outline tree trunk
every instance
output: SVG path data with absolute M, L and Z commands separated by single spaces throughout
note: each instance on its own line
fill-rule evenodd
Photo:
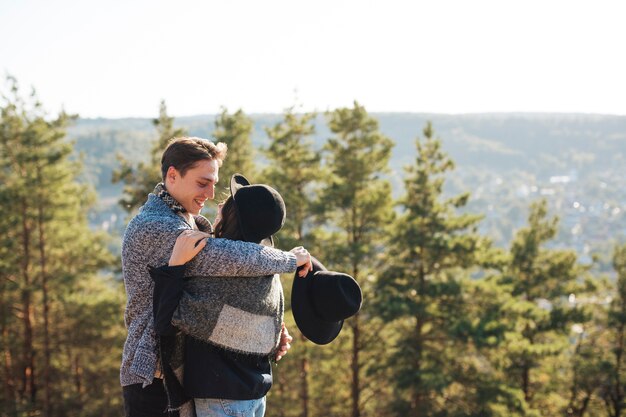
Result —
M 585 392 L 585 396 L 580 406 L 576 406 L 576 398 L 578 397 L 579 387 L 574 382 L 570 391 L 570 399 L 568 405 L 566 409 L 566 415 L 574 417 L 584 417 L 591 398 L 594 392 Z M 579 355 L 581 347 L 582 341 L 582 333 L 579 337 L 575 350 L 575 355 Z M 573 381 L 576 381 L 578 376 L 578 372 L 576 368 L 574 369 Z
M 352 402 L 352 417 L 360 417 L 360 396 L 361 392 L 360 379 L 360 364 L 359 360 L 360 352 L 360 333 L 359 312 L 350 319 L 351 323 L 351 327 L 353 334 L 353 339 L 351 360 L 352 382 L 351 392 Z M 359 268 L 358 262 L 354 262 L 352 266 L 352 274 L 354 279 L 358 282 Z M 351 242 L 356 244 L 357 240 L 355 231 L 353 226 L 351 233 Z M 352 214 L 352 224 L 355 225 L 356 213 L 356 209 L 353 205 Z
M 592 394 L 590 392 L 585 398 L 582 405 L 579 410 L 579 415 L 576 417 L 584 417 L 585 414 L 587 410 L 589 403 L 591 399 Z
M 286 395 L 285 385 L 287 384 L 284 377 L 281 372 L 277 372 L 278 391 L 279 393 L 278 397 L 282 399 L 282 400 L 278 408 L 278 417 L 285 417 L 285 408 L 288 404 L 288 401 L 285 401 Z
M 423 399 L 422 400 L 424 390 L 421 379 L 421 368 L 424 345 L 422 334 L 425 317 L 417 315 L 416 320 L 415 332 L 416 340 L 416 353 L 414 359 L 414 369 L 418 377 L 418 381 L 414 389 L 411 402 L 411 417 L 421 417 L 424 408 Z M 418 287 L 420 295 L 426 294 L 426 288 L 427 284 L 426 279 L 426 270 L 423 262 L 419 263 Z M 424 255 L 425 249 L 422 247 L 419 252 L 420 259 L 424 259 Z
M 301 417 L 309 417 L 309 388 L 308 381 L 309 367 L 308 352 L 305 345 L 307 338 L 301 334 L 300 336 L 300 340 L 303 346 L 303 357 L 301 361 L 301 390 L 302 410 Z
M 6 406 L 9 407 L 9 412 L 15 411 L 15 404 L 16 400 L 15 395 L 15 383 L 13 375 L 12 355 L 8 344 L 9 336 L 9 330 L 4 320 L 3 319 L 2 328 L 2 337 L 4 349 L 3 356 L 3 364 L 5 377 L 3 383 L 4 383 L 5 401 Z M 2 314 L 8 314 L 7 308 Z M 5 299 L 2 305 L 6 305 Z
M 618 330 L 618 346 L 615 352 L 616 360 L 615 383 L 615 390 L 614 394 L 615 402 L 614 406 L 615 412 L 615 417 L 621 417 L 622 407 L 624 396 L 623 389 L 621 385 L 621 367 L 622 359 L 624 348 L 624 325 L 625 324 L 621 323 Z M 625 314 L 624 308 L 622 308 L 622 314 Z
M 359 358 L 360 350 L 360 337 L 359 316 L 358 312 L 354 317 L 349 320 L 353 321 L 351 326 L 353 333 L 352 358 L 351 357 L 352 380 L 352 417 L 360 417 L 360 378 L 359 374 L 360 368 Z
M 303 348 L 303 356 L 301 362 L 301 392 L 302 410 L 301 417 L 309 417 L 309 366 L 308 351 L 306 346 L 307 338 L 302 334 L 300 334 L 300 338 Z M 299 242 L 304 242 L 304 237 L 303 227 L 305 214 L 300 212 L 296 218 L 296 234 Z M 297 190 L 302 194 L 304 194 L 303 189 Z
M 524 395 L 524 399 L 529 406 L 532 398 L 530 390 L 530 364 L 528 360 L 524 359 L 522 363 L 522 376 L 521 374 L 522 382 L 522 388 Z M 530 329 L 527 323 L 525 327 L 524 335 L 528 340 L 531 346 L 534 344 L 533 336 L 530 333 Z M 530 299 L 527 294 L 524 299 Z
M 530 371 L 529 367 L 526 362 L 525 360 L 524 362 L 522 372 L 522 387 L 524 394 L 525 401 L 529 404 L 531 399 L 529 384 L 530 386 Z
M 49 330 L 49 308 L 48 279 L 46 261 L 44 223 L 43 208 L 41 204 L 38 205 L 39 246 L 41 282 L 43 294 L 44 342 L 44 417 L 50 417 L 52 414 L 51 391 L 50 370 L 51 354 Z
M 27 208 L 26 199 L 22 198 L 21 204 L 22 226 L 22 244 L 23 250 L 22 269 L 23 285 L 21 293 L 22 309 L 22 317 L 24 336 L 23 346 L 22 383 L 20 393 L 23 398 L 29 397 L 31 402 L 34 403 L 36 399 L 35 368 L 34 363 L 33 334 L 33 328 L 32 321 L 33 309 L 31 303 L 32 284 L 30 277 L 30 239 L 31 231 L 27 219 L 28 213 Z
M 76 391 L 82 403 L 82 396 L 84 392 L 84 388 L 82 380 L 83 380 L 83 370 L 81 364 L 81 354 L 76 354 L 73 359 L 74 379 Z

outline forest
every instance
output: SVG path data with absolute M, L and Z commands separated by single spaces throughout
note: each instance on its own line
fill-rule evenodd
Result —
M 504 237 L 492 235 L 482 224 L 490 219 L 490 212 L 477 210 L 473 198 L 481 189 L 450 181 L 468 157 L 452 158 L 434 120 L 426 119 L 403 150 L 402 168 L 390 163 L 399 139 L 383 132 L 379 120 L 357 101 L 351 106 L 320 113 L 300 113 L 292 106 L 257 133 L 251 115 L 223 108 L 206 137 L 228 144 L 229 154 L 219 173 L 223 183 L 236 171 L 278 189 L 285 201 L 288 218 L 275 243 L 284 250 L 301 244 L 330 269 L 347 273 L 358 281 L 365 297 L 360 313 L 345 322 L 340 336 L 328 346 L 316 346 L 299 334 L 288 307 L 293 276 L 282 276 L 286 304 L 285 322 L 294 339 L 292 349 L 274 368 L 274 385 L 269 394 L 266 415 L 286 417 L 371 416 L 458 417 L 620 416 L 625 415 L 626 245 L 620 243 L 622 229 L 615 227 L 597 239 L 610 246 L 603 255 L 573 247 L 575 240 L 558 240 L 563 230 L 558 205 L 551 204 L 550 193 L 529 193 L 523 198 L 525 219 Z M 68 139 L 68 131 L 87 125 L 68 113 L 49 114 L 34 94 L 24 94 L 15 79 L 8 77 L 0 105 L 0 332 L 0 416 L 120 416 L 123 410 L 118 368 L 126 332 L 123 319 L 126 301 L 119 257 L 119 233 L 89 223 L 99 203 L 89 170 L 95 161 L 75 155 L 79 141 Z M 132 144 L 144 157 L 139 160 L 118 152 L 115 167 L 106 177 L 121 190 L 114 198 L 127 219 L 137 211 L 158 181 L 160 155 L 170 138 L 193 134 L 169 115 L 163 101 L 147 135 L 148 148 Z M 512 158 L 496 162 L 504 166 L 525 161 L 495 144 L 473 139 L 473 143 Z M 567 144 L 555 143 L 552 151 L 584 164 L 585 154 L 568 152 Z M 602 149 L 621 143 L 623 136 L 596 138 Z M 602 216 L 618 215 L 621 201 L 612 201 Z M 261 146 L 251 139 L 260 133 L 265 136 Z M 224 186 L 216 202 L 226 197 Z

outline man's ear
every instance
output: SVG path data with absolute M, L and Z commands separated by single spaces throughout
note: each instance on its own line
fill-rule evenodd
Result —
M 176 180 L 177 177 L 179 177 L 179 173 L 175 168 L 174 166 L 170 166 L 167 171 L 166 176 L 166 183 L 167 181 L 167 180 L 172 181 L 172 182 Z

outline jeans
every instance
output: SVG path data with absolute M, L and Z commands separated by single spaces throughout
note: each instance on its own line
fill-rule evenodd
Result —
M 142 389 L 142 384 L 135 384 L 122 387 L 123 391 L 125 415 L 127 417 L 167 417 L 167 398 L 163 384 L 163 380 L 154 378 L 153 383 Z
M 197 417 L 263 417 L 265 412 L 266 404 L 265 396 L 259 399 L 249 400 L 235 400 L 213 399 L 206 399 L 198 398 L 194 399 L 196 413 Z

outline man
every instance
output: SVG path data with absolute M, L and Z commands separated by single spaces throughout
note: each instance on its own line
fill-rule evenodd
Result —
M 149 274 L 149 266 L 156 267 L 167 263 L 176 239 L 181 232 L 198 229 L 203 232 L 209 232 L 211 227 L 208 221 L 199 214 L 208 198 L 213 200 L 220 166 L 226 155 L 226 145 L 222 143 L 214 144 L 208 140 L 184 137 L 172 140 L 164 152 L 161 161 L 162 183 L 158 184 L 140 211 L 130 222 L 124 235 L 122 247 L 122 265 L 127 298 L 125 321 L 128 333 L 124 347 L 120 375 L 120 380 L 123 387 L 126 417 L 166 416 L 167 399 L 163 385 L 153 320 L 153 282 Z M 288 252 L 246 242 L 221 239 L 208 239 L 199 254 L 188 264 L 186 272 L 190 276 L 253 276 L 292 272 L 300 265 L 310 265 L 310 256 L 307 251 L 300 247 Z M 285 330 L 281 342 L 282 348 L 278 355 L 277 360 L 287 352 L 291 338 Z M 199 237 L 209 237 L 207 233 Z

